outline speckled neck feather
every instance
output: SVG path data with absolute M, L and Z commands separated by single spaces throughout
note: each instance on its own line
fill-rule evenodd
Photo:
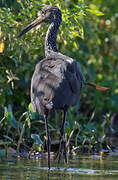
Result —
M 57 17 L 56 18 L 50 25 L 47 32 L 45 42 L 45 56 L 47 57 L 48 56 L 53 52 L 58 52 L 57 45 L 56 47 L 57 32 L 61 23 L 62 19 L 61 18 L 61 13 L 58 17 L 56 14 Z

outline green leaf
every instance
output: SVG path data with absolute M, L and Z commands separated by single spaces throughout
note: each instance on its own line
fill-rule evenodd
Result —
M 30 128 L 31 127 L 30 116 L 28 111 L 27 110 L 26 114 L 28 127 Z
M 12 108 L 11 104 L 9 104 L 7 109 L 7 107 L 4 108 L 4 116 L 5 116 L 7 120 L 6 124 L 8 124 L 15 128 L 17 127 L 17 122 L 14 116 L 13 115 Z
M 30 103 L 28 107 L 29 111 L 33 113 L 34 112 L 32 107 L 32 103 Z
M 89 13 L 93 14 L 97 16 L 100 16 L 105 15 L 100 11 L 99 11 L 98 7 L 94 4 L 91 3 L 89 6 L 89 8 L 86 8 L 86 11 L 91 12 Z
M 34 139 L 34 140 L 39 147 L 42 143 L 43 145 L 43 143 L 39 135 L 37 134 L 31 134 L 31 138 Z
M 103 16 L 104 15 L 101 11 L 90 9 L 85 9 L 92 14 L 96 15 L 97 16 Z

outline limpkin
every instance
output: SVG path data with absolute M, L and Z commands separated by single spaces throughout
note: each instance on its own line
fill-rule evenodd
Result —
M 66 163 L 67 161 L 66 150 L 65 131 L 65 127 L 67 111 L 70 106 L 74 106 L 78 101 L 80 96 L 82 87 L 82 83 L 90 85 L 99 89 L 104 90 L 104 88 L 95 85 L 90 83 L 86 83 L 80 70 L 75 60 L 67 56 L 60 53 L 57 48 L 56 43 L 57 36 L 57 32 L 62 21 L 62 17 L 60 9 L 56 6 L 48 5 L 43 8 L 38 14 L 38 18 L 26 27 L 19 35 L 20 37 L 27 32 L 38 25 L 42 23 L 49 23 L 50 25 L 47 32 L 45 40 L 45 58 L 36 65 L 34 73 L 31 82 L 31 100 L 34 111 L 38 111 L 44 117 L 45 121 L 46 134 L 47 138 L 48 160 L 48 167 L 50 170 L 50 152 L 51 142 L 49 134 L 48 123 L 48 115 L 52 109 L 58 109 L 63 110 L 64 116 L 61 131 L 61 137 L 58 156 L 58 161 L 60 161 L 61 156 L 64 156 Z

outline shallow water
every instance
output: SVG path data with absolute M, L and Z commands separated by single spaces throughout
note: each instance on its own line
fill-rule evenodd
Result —
M 40 159 L 36 160 L 36 159 L 29 160 L 25 159 L 19 160 L 15 158 L 0 158 L 0 180 L 7 180 L 18 179 L 25 180 L 23 179 L 30 180 L 42 180 L 49 179 L 62 180 L 66 179 L 71 180 L 76 180 L 80 179 L 85 180 L 83 179 L 87 178 L 87 180 L 113 180 L 118 179 L 118 154 L 110 154 L 108 155 L 103 156 L 95 155 L 87 155 L 75 156 L 71 158 L 69 158 L 69 162 L 68 165 L 62 163 L 58 165 L 53 159 L 51 162 L 51 168 L 50 172 L 48 171 L 47 164 L 47 160 L 45 159 Z

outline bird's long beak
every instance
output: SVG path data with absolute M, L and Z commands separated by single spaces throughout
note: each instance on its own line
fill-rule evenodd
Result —
M 22 30 L 18 36 L 18 38 L 25 34 L 26 33 L 30 30 L 43 22 L 43 18 L 41 17 L 39 17 L 35 20 L 25 28 L 24 28 L 23 32 Z

